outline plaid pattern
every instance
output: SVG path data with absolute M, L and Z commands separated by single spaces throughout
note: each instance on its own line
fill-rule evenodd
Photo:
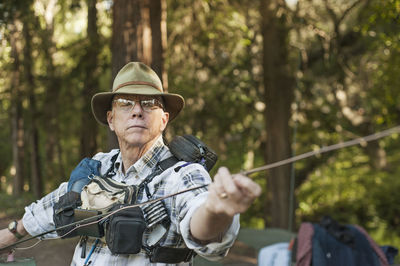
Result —
M 233 223 L 223 238 L 221 242 L 208 244 L 204 246 L 195 242 L 190 233 L 189 227 L 190 219 L 195 210 L 205 201 L 208 192 L 203 188 L 178 195 L 164 200 L 171 222 L 167 236 L 161 245 L 171 247 L 187 247 L 195 250 L 198 254 L 211 260 L 215 260 L 225 256 L 232 245 L 239 231 L 239 215 L 235 216 Z M 185 189 L 211 183 L 211 179 L 207 171 L 200 164 L 190 164 L 175 172 L 173 167 L 166 170 L 161 174 L 155 177 L 148 185 L 151 199 L 162 197 Z M 149 151 L 123 174 L 121 154 L 119 154 L 114 164 L 115 174 L 112 179 L 131 185 L 138 185 L 155 170 L 156 164 L 172 155 L 160 137 Z M 52 207 L 67 190 L 67 183 L 62 183 L 60 187 L 40 200 L 26 207 L 23 223 L 29 234 L 35 235 L 54 228 Z M 96 248 L 90 259 L 93 262 L 89 265 L 103 266 L 116 265 L 167 265 L 150 263 L 146 255 L 143 251 L 135 255 L 112 255 L 105 243 L 100 243 Z M 120 151 L 113 150 L 108 153 L 98 153 L 92 158 L 101 161 L 101 174 L 105 174 L 112 165 L 111 158 Z M 71 265 L 83 265 L 85 259 L 81 259 L 81 247 L 77 244 Z M 137 202 L 145 202 L 149 199 L 145 193 L 139 193 Z M 86 250 L 88 254 L 94 239 L 90 239 L 87 244 Z M 46 238 L 56 237 L 55 233 L 46 235 Z M 191 263 L 182 263 L 178 265 L 191 265 Z M 176 164 L 181 166 L 185 162 L 180 162 Z
M 296 264 L 296 265 L 301 266 L 307 266 L 311 265 L 312 255 L 312 240 L 314 233 L 314 229 L 312 224 L 306 222 L 301 224 L 299 231 L 297 243 Z

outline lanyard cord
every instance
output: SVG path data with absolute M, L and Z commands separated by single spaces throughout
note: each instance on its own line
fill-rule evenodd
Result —
M 364 144 L 396 133 L 400 133 L 400 125 L 389 129 L 366 136 L 324 147 L 317 150 L 308 152 L 286 159 L 249 170 L 240 172 L 239 174 L 248 175 L 258 172 L 281 166 L 316 155 L 360 144 Z M 194 190 L 204 188 L 208 186 L 208 184 L 186 189 L 175 193 L 141 203 L 126 206 L 116 210 L 88 218 L 66 225 L 56 228 L 34 236 L 16 242 L 0 249 L 0 252 L 8 249 L 35 238 L 37 238 L 53 232 L 60 229 L 64 229 L 74 225 L 75 227 L 65 235 L 70 233 L 78 228 L 99 222 L 97 219 L 104 220 L 110 216 L 119 212 L 125 209 L 139 207 L 148 204 L 150 204 Z

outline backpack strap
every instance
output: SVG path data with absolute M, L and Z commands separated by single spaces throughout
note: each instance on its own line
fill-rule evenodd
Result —
M 177 163 L 179 162 L 179 158 L 178 160 L 175 156 L 172 156 L 168 158 L 158 163 L 160 164 L 158 166 L 159 168 L 162 172 L 171 167 Z
M 138 187 L 138 193 L 141 193 L 144 188 L 148 199 L 150 199 L 152 196 L 149 190 L 148 185 L 154 178 L 154 177 L 159 175 L 166 170 L 174 165 L 179 161 L 175 156 L 171 156 L 171 157 L 159 162 L 156 167 L 156 170 L 148 176 L 142 182 Z

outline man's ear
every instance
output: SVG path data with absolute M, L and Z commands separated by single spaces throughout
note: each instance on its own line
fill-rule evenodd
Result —
M 113 118 L 113 111 L 107 111 L 107 120 L 109 127 L 111 131 L 114 131 Z
M 169 113 L 164 111 L 163 112 L 161 119 L 162 121 L 160 130 L 163 131 L 164 131 L 164 130 L 166 127 L 168 123 L 169 119 Z

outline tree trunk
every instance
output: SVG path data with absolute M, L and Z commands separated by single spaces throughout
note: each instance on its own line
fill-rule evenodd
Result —
M 150 22 L 151 26 L 152 48 L 152 61 L 151 66 L 154 71 L 158 74 L 162 81 L 164 89 L 167 90 L 168 86 L 167 76 L 165 71 L 163 67 L 164 63 L 164 52 L 166 48 L 167 44 L 166 18 L 166 0 L 150 0 Z
M 25 41 L 24 52 L 24 66 L 26 87 L 28 95 L 29 107 L 29 114 L 30 126 L 29 130 L 30 156 L 31 178 L 31 188 L 35 196 L 39 199 L 43 194 L 43 190 L 41 172 L 39 152 L 39 135 L 37 121 L 38 112 L 37 111 L 35 92 L 35 82 L 32 70 L 32 53 L 31 42 L 32 38 L 31 34 L 31 30 L 28 26 L 33 24 L 29 23 L 28 16 L 26 16 L 24 24 L 23 32 Z M 28 11 L 30 15 L 30 8 Z
M 263 58 L 264 78 L 266 110 L 265 115 L 267 136 L 266 149 L 264 153 L 266 162 L 270 163 L 291 157 L 291 143 L 289 122 L 291 115 L 291 106 L 294 96 L 294 81 L 290 74 L 288 59 L 287 39 L 288 35 L 284 19 L 282 14 L 278 16 L 277 12 L 278 8 L 278 1 L 274 0 L 263 0 L 261 7 L 262 16 L 263 48 Z M 265 217 L 266 225 L 287 229 L 289 224 L 289 203 L 290 181 L 291 165 L 286 165 L 278 168 L 271 169 L 268 174 L 267 191 L 267 196 L 270 218 Z
M 98 130 L 98 125 L 91 112 L 91 99 L 98 87 L 98 61 L 97 57 L 99 53 L 99 37 L 97 23 L 97 11 L 96 6 L 97 0 L 87 0 L 88 10 L 88 21 L 87 32 L 88 42 L 86 55 L 83 58 L 84 69 L 85 73 L 84 86 L 82 93 L 83 105 L 81 112 L 81 116 L 80 153 L 81 157 L 92 157 L 96 151 L 97 147 L 96 137 Z
M 120 69 L 129 62 L 134 61 L 139 61 L 151 66 L 162 66 L 162 62 L 158 61 L 163 59 L 158 54 L 155 62 L 153 59 L 152 51 L 152 45 L 154 45 L 160 49 L 159 41 L 162 41 L 158 39 L 156 44 L 152 39 L 152 29 L 150 25 L 161 24 L 161 15 L 153 15 L 158 13 L 162 14 L 161 10 L 152 10 L 152 21 L 150 24 L 150 9 L 149 11 L 150 0 L 120 0 L 114 2 L 113 9 L 113 32 L 111 48 L 112 52 L 112 79 L 114 79 Z M 115 134 L 110 132 L 109 137 L 109 147 L 114 148 L 118 146 Z M 151 5 L 155 5 L 154 9 L 161 8 L 161 4 L 151 3 Z M 162 50 L 160 54 L 164 54 Z
M 56 67 L 54 64 L 54 55 L 57 49 L 53 39 L 54 37 L 54 21 L 55 7 L 57 3 L 55 0 L 48 1 L 44 11 L 46 15 L 45 18 L 45 28 L 41 30 L 41 35 L 42 47 L 46 60 L 46 77 L 45 86 L 46 92 L 44 113 L 46 138 L 45 151 L 46 149 L 46 177 L 56 178 L 57 182 L 64 181 L 64 175 L 65 175 L 61 158 L 62 157 L 62 153 L 60 141 L 59 115 L 60 97 L 59 97 L 62 86 L 60 78 L 56 75 Z
M 18 27 L 22 26 L 19 20 L 15 19 L 13 24 L 10 25 L 10 40 L 11 52 L 13 60 L 11 90 L 10 88 L 11 96 L 11 122 L 12 126 L 11 129 L 13 153 L 13 167 L 11 173 L 13 177 L 13 195 L 18 196 L 23 192 L 24 179 L 24 129 L 23 127 L 24 123 L 22 111 L 22 104 L 21 73 L 21 64 L 19 59 L 21 51 L 21 44 L 20 42 L 21 38 Z
M 151 38 L 149 20 L 148 0 L 143 1 L 135 0 L 121 0 L 119 1 L 115 1 L 113 7 L 113 32 L 111 49 L 112 51 L 112 77 L 114 78 L 120 69 L 127 63 L 133 61 L 140 61 L 151 66 Z

